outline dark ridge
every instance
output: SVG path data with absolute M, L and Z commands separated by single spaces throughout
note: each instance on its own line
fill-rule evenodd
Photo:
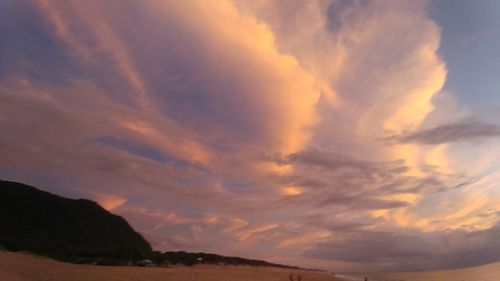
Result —
M 151 261 L 151 265 L 162 266 L 180 264 L 190 266 L 197 264 L 236 265 L 265 266 L 298 269 L 298 267 L 277 264 L 259 260 L 231 257 L 208 253 L 164 252 L 152 251 L 150 244 L 121 217 L 113 214 L 104 209 L 94 201 L 83 199 L 70 199 L 58 196 L 21 183 L 0 180 L 0 249 L 6 249 L 12 251 L 26 251 L 31 252 L 63 261 L 81 263 L 88 263 L 104 265 L 127 265 L 134 261 L 147 259 Z
M 150 244 L 121 217 L 110 213 L 93 201 L 82 199 L 75 200 L 61 197 L 20 183 L 5 181 L 0 181 L 0 245 L 11 251 L 28 251 L 65 261 L 76 261 L 95 258 L 122 260 L 132 260 L 149 256 L 152 251 Z

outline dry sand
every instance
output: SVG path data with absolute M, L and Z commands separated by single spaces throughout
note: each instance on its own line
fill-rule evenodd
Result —
M 0 281 L 124 281 L 234 281 L 289 281 L 289 275 L 293 273 L 296 281 L 299 273 L 304 281 L 338 281 L 341 280 L 325 273 L 286 269 L 244 266 L 231 266 L 199 265 L 192 267 L 179 266 L 167 268 L 145 267 L 116 267 L 85 265 L 79 265 L 59 262 L 47 258 L 20 253 L 0 251 Z

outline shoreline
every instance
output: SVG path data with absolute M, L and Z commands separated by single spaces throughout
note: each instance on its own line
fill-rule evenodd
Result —
M 0 251 L 0 280 L 19 281 L 55 281 L 59 280 L 88 281 L 159 281 L 167 280 L 172 281 L 230 281 L 234 280 L 243 281 L 290 281 L 291 274 L 293 274 L 293 281 L 299 281 L 298 276 L 301 276 L 300 281 L 346 281 L 327 273 L 303 270 L 268 267 L 221 265 L 196 265 L 192 267 L 184 266 L 156 267 L 116 266 L 105 266 L 65 263 L 41 256 L 19 252 Z

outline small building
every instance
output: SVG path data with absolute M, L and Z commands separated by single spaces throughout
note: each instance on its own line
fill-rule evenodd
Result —
M 143 259 L 145 260 L 141 260 L 137 262 L 136 261 L 136 265 L 141 267 L 148 266 L 152 265 L 153 263 L 152 261 L 148 259 Z

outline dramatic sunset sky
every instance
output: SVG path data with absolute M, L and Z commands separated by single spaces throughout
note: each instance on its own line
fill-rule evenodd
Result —
M 65 197 L 93 199 L 114 213 L 124 216 L 157 250 L 201 251 L 263 259 L 275 262 L 341 271 L 397 270 L 463 267 L 500 260 L 500 0 L 447 0 L 443 1 L 325 0 L 185 0 L 0 0 L 0 179 L 24 182 Z

